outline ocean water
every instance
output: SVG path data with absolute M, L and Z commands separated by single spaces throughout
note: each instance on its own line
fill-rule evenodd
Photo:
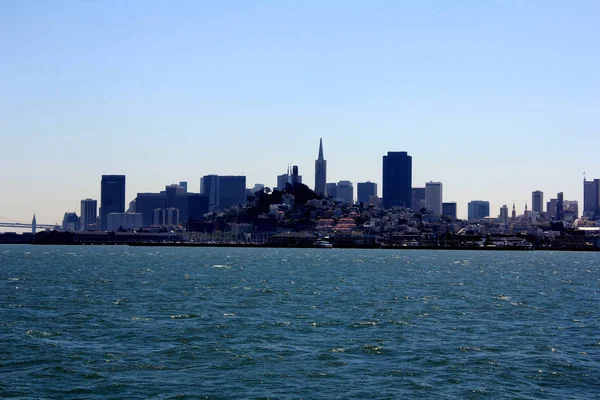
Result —
M 600 254 L 568 252 L 506 252 L 390 250 L 198 248 L 102 246 L 53 246 L 0 245 L 0 398 L 92 399 L 97 398 L 133 399 L 138 398 L 277 399 L 518 398 L 533 399 L 600 398 Z

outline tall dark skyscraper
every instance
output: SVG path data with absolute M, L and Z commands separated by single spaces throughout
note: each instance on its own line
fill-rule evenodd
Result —
M 318 158 L 315 162 L 315 186 L 314 188 L 316 193 L 320 195 L 326 195 L 326 177 L 327 163 L 323 155 L 323 150 L 322 139 L 320 139 Z
M 371 196 L 377 196 L 377 184 L 370 182 L 362 182 L 357 184 L 357 202 L 359 203 L 368 204 Z
M 106 230 L 108 215 L 110 213 L 125 213 L 125 175 L 102 175 L 101 184 L 101 200 L 100 213 L 102 230 Z
M 538 213 L 542 213 L 543 211 L 543 192 L 538 190 L 532 192 L 532 211 Z
M 412 195 L 411 189 L 412 187 L 412 157 L 405 152 L 388 152 L 386 156 L 383 156 L 383 187 L 382 192 L 384 208 L 397 207 L 411 207 Z

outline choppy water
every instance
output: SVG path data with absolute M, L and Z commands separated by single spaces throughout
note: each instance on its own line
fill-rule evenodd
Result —
M 585 253 L 352 250 L 322 249 L 138 248 L 111 246 L 63 247 L 4 245 L 0 247 L 0 397 L 47 398 L 203 398 L 225 399 L 256 398 L 324 399 L 353 398 L 592 398 L 600 396 L 600 254 Z

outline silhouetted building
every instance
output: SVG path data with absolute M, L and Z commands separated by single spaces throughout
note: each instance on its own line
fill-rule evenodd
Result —
M 285 189 L 287 184 L 293 185 L 293 172 L 291 171 L 289 166 L 288 165 L 288 170 L 286 174 L 278 175 L 277 178 L 277 190 L 281 191 Z M 298 183 L 302 183 L 302 177 L 301 175 L 297 175 L 295 179 Z
M 538 190 L 532 192 L 532 211 L 537 213 L 540 214 L 543 212 L 543 192 Z
M 360 203 L 368 204 L 372 196 L 377 196 L 377 184 L 369 181 L 357 183 L 357 202 Z
M 598 216 L 600 213 L 600 179 L 595 179 L 591 181 L 586 181 L 584 177 L 583 188 L 583 216 L 585 217 L 592 218 Z
M 442 204 L 442 215 L 451 217 L 452 219 L 456 219 L 457 217 L 457 206 L 456 202 L 445 202 L 443 203 Z
M 410 207 L 412 202 L 412 157 L 405 152 L 388 152 L 386 156 L 383 156 L 383 186 L 382 195 L 384 208 L 397 207 Z
M 102 175 L 101 184 L 101 201 L 100 210 L 101 230 L 107 230 L 108 215 L 111 213 L 124 213 L 125 209 L 125 192 L 126 180 L 125 175 Z
M 327 196 L 331 197 L 334 200 L 336 200 L 337 196 L 337 183 L 327 183 L 326 186 L 326 190 Z
M 323 155 L 323 148 L 322 139 L 320 139 L 318 158 L 315 162 L 315 193 L 323 196 L 327 195 L 326 190 L 326 179 L 327 163 Z
M 205 175 L 201 181 L 201 193 L 209 198 L 209 210 L 213 211 L 225 209 L 237 205 L 244 205 L 246 202 L 246 176 L 231 176 Z
M 80 227 L 82 231 L 86 231 L 96 228 L 97 218 L 97 201 L 92 199 L 87 199 L 81 200 L 81 207 L 80 214 L 81 212 L 80 223 Z
M 188 183 L 185 181 L 181 181 L 179 182 L 179 186 L 180 186 L 183 188 L 183 192 L 186 193 L 187 193 L 188 189 Z
M 299 177 L 298 166 L 294 165 L 292 168 L 292 172 L 291 181 L 292 186 L 296 186 L 300 182 L 298 178 Z
M 442 214 L 442 182 L 427 182 L 425 188 L 425 199 L 426 209 L 435 214 Z
M 154 219 L 155 211 L 156 209 L 163 210 L 167 207 L 167 199 L 166 195 L 163 191 L 162 193 L 138 193 L 136 200 L 136 212 L 143 215 L 143 226 L 160 225 L 164 224 L 164 218 L 161 218 L 159 224 L 155 224 Z
M 556 220 L 561 221 L 565 220 L 564 219 L 564 203 L 563 205 L 564 200 L 563 196 L 563 192 L 559 192 L 557 195 L 556 210 Z
M 37 224 L 35 215 L 34 213 L 32 220 L 32 233 L 34 236 L 37 232 Z
M 349 181 L 339 181 L 337 184 L 337 195 L 336 200 L 345 203 L 354 203 L 353 192 L 353 184 Z
M 64 214 L 64 215 L 62 223 L 62 228 L 64 231 L 75 232 L 80 230 L 80 223 L 79 218 L 76 213 L 72 212 L 68 212 Z
M 485 218 L 489 216 L 490 205 L 488 201 L 474 200 L 468 203 L 468 220 L 480 220 Z
M 411 190 L 411 209 L 416 212 L 418 212 L 421 208 L 425 208 L 426 207 L 425 198 L 426 193 L 424 187 L 413 187 Z

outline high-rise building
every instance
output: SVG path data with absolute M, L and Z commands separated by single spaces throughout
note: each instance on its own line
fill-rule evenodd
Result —
M 97 201 L 89 198 L 87 199 L 81 200 L 80 221 L 80 227 L 82 231 L 86 231 L 96 228 L 97 218 Z
M 338 199 L 337 198 L 337 183 L 327 183 L 326 186 L 326 190 L 327 196 L 331 197 L 334 200 Z
M 293 168 L 291 171 L 289 167 L 287 173 L 280 175 L 277 176 L 277 190 L 281 191 L 285 189 L 287 184 L 293 185 L 293 180 L 295 179 L 297 183 L 302 183 L 302 176 L 297 174 L 295 178 L 293 175 Z M 298 167 L 296 165 L 296 172 Z
M 349 181 L 339 181 L 337 184 L 337 195 L 336 200 L 346 203 L 353 203 L 354 200 L 353 195 L 354 194 L 353 189 L 353 184 Z
M 457 206 L 456 202 L 445 202 L 443 203 L 442 204 L 442 215 L 451 217 L 452 219 L 456 219 L 457 217 Z
M 508 209 L 507 205 L 503 205 L 500 209 L 499 220 L 500 223 L 506 225 L 508 225 L 508 219 L 509 221 L 508 214 Z
M 489 216 L 489 202 L 480 200 L 474 200 L 468 203 L 468 220 L 479 220 Z
M 412 203 L 412 157 L 405 152 L 388 152 L 383 158 L 383 171 L 382 188 L 383 208 L 400 207 L 410 207 Z
M 426 207 L 425 202 L 425 196 L 426 192 L 424 187 L 413 187 L 411 190 L 411 208 L 414 212 L 418 212 L 421 209 Z
M 371 197 L 373 196 L 377 196 L 377 184 L 369 181 L 357 183 L 357 202 L 359 203 L 368 204 Z
M 600 179 L 595 179 L 591 181 L 586 181 L 584 177 L 584 188 L 583 213 L 584 217 L 592 218 L 600 214 Z
M 426 209 L 435 214 L 442 214 L 442 182 L 428 182 L 425 186 L 425 199 Z
M 188 185 L 186 181 L 180 181 L 179 183 L 179 187 L 180 185 L 183 189 L 183 192 L 187 192 L 188 190 Z
M 556 220 L 561 221 L 565 220 L 564 219 L 564 199 L 563 192 L 559 192 L 557 195 L 556 212 Z
M 557 216 L 557 204 L 558 200 L 556 199 L 549 199 L 551 200 L 546 203 L 546 212 L 549 218 L 553 220 L 555 220 Z
M 327 195 L 326 190 L 326 179 L 327 163 L 323 155 L 323 150 L 322 139 L 320 139 L 318 158 L 315 162 L 315 192 L 319 195 L 323 196 Z
M 246 176 L 230 176 L 206 175 L 201 180 L 201 193 L 209 198 L 209 205 L 210 211 L 220 210 L 231 207 L 235 205 L 242 205 L 246 203 Z
M 37 224 L 35 215 L 34 213 L 32 220 L 32 234 L 35 235 L 37 231 Z
M 540 214 L 543 212 L 543 192 L 539 190 L 537 190 L 532 192 L 532 211 L 537 213 Z
M 100 210 L 101 230 L 107 230 L 108 215 L 111 213 L 125 213 L 125 189 L 126 185 L 125 180 L 126 180 L 125 175 L 102 175 L 101 184 L 101 201 Z

